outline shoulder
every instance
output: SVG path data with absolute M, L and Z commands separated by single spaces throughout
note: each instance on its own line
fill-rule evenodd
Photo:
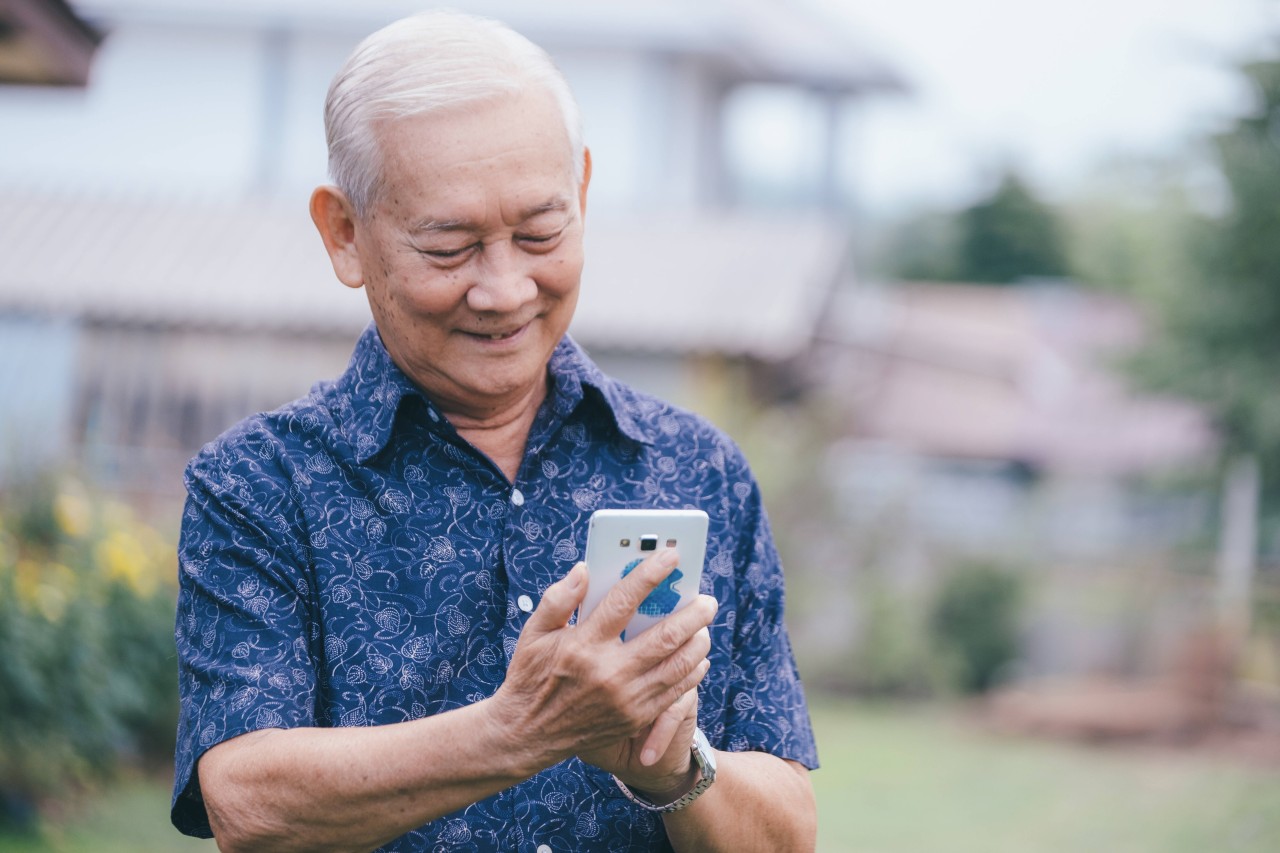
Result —
M 243 419 L 203 446 L 187 465 L 184 478 L 189 491 L 198 483 L 214 494 L 239 489 L 251 481 L 289 480 L 292 469 L 299 465 L 305 466 L 307 458 L 332 443 L 339 433 L 333 383 L 320 383 L 307 395 L 268 412 L 259 412 Z

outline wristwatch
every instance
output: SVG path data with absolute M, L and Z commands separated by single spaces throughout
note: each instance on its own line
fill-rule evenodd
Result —
M 613 777 L 620 790 L 630 801 L 649 811 L 660 813 L 669 813 L 681 810 L 691 804 L 709 788 L 716 778 L 716 764 L 715 753 L 702 730 L 698 727 L 694 732 L 691 748 L 692 760 L 700 770 L 700 778 L 691 790 L 671 803 L 659 805 L 650 802 L 639 796 L 617 777 Z

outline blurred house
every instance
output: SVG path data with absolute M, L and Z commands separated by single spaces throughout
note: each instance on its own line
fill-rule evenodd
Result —
M 0 84 L 83 86 L 87 81 L 92 58 L 101 38 L 99 33 L 79 17 L 64 0 L 4 0 L 0 5 Z
M 1195 529 L 1207 508 L 1203 498 L 1176 497 L 1133 488 L 1147 478 L 1208 460 L 1216 442 L 1205 413 L 1187 402 L 1143 396 L 1125 385 L 1119 361 L 1142 341 L 1142 322 L 1134 308 L 1119 299 L 1057 283 L 1015 287 L 908 283 L 843 292 L 828 332 L 825 363 L 848 426 L 848 437 L 832 450 L 830 462 L 845 511 L 855 524 L 896 528 L 903 541 L 942 553 L 1011 557 L 1092 559 L 1177 541 Z
M 0 465 L 77 456 L 99 480 L 118 486 L 176 491 L 182 460 L 236 418 L 302 394 L 313 380 L 338 374 L 369 315 L 363 295 L 338 285 L 306 212 L 307 195 L 327 177 L 321 105 L 331 77 L 355 43 L 373 29 L 421 6 L 390 0 L 357 4 L 311 0 L 81 0 L 74 9 L 108 34 L 83 93 L 0 89 L 6 156 L 0 159 L 0 399 Z M 570 80 L 581 104 L 595 164 L 583 295 L 572 331 L 608 369 L 664 396 L 714 410 L 793 394 L 800 376 L 793 367 L 810 349 L 834 288 L 850 271 L 838 156 L 849 105 L 864 96 L 904 90 L 895 72 L 856 39 L 807 10 L 775 0 L 601 4 L 575 0 L 539 3 L 458 2 L 455 7 L 502 19 L 549 49 Z M 761 192 L 758 177 L 737 170 L 725 155 L 732 138 L 754 128 L 743 105 L 759 91 L 787 94 L 819 119 L 811 145 L 796 156 L 817 166 L 808 179 Z

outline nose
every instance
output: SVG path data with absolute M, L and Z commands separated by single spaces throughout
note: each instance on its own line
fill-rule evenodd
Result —
M 537 285 L 533 277 L 529 259 L 508 242 L 504 241 L 486 245 L 476 269 L 476 279 L 467 292 L 467 304 L 473 311 L 491 313 L 512 313 L 537 297 Z

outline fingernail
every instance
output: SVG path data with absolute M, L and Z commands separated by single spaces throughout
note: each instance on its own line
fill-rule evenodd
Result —
M 570 571 L 566 576 L 566 581 L 570 590 L 576 590 L 582 583 L 585 576 L 585 563 L 578 562 Z
M 657 751 L 651 748 L 647 748 L 642 751 L 640 760 L 642 765 L 647 766 L 652 766 L 656 761 L 658 757 L 656 752 Z

